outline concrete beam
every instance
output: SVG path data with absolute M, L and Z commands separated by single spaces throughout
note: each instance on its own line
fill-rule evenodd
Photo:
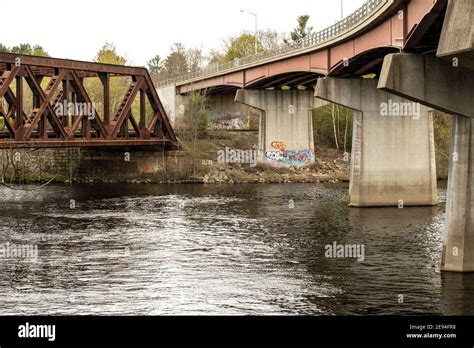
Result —
M 378 88 L 382 90 L 442 111 L 452 114 L 462 115 L 468 117 L 474 117 L 473 96 L 474 76 L 474 72 L 460 66 L 455 67 L 452 63 L 439 59 L 433 56 L 425 56 L 413 54 L 391 54 L 385 57 L 385 58 L 379 81 Z
M 313 136 L 312 113 L 314 102 L 313 90 L 241 90 L 237 91 L 235 101 L 262 111 L 260 120 L 259 135 L 259 150 L 258 161 L 269 165 L 285 167 L 294 166 L 298 167 L 308 165 L 314 162 L 314 141 Z
M 457 58 L 462 66 L 474 70 L 474 1 L 470 0 L 449 0 L 447 7 L 446 13 L 437 53 L 437 56 L 449 59 Z
M 350 181 L 350 205 L 362 207 L 368 206 L 433 205 L 437 204 L 437 189 L 433 123 L 432 116 L 428 109 L 411 103 L 399 97 L 377 90 L 377 79 L 346 79 L 326 78 L 318 80 L 315 91 L 315 97 L 354 109 L 353 136 Z M 392 107 L 398 107 L 399 111 L 409 112 L 396 114 L 390 112 Z M 406 106 L 413 108 L 411 114 Z

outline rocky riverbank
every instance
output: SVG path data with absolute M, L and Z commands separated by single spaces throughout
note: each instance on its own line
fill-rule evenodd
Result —
M 86 183 L 101 182 L 111 184 L 123 183 L 138 184 L 183 184 L 187 183 L 202 184 L 236 184 L 259 183 L 263 184 L 282 183 L 336 183 L 349 181 L 349 164 L 338 158 L 337 159 L 325 157 L 320 159 L 316 159 L 315 163 L 309 167 L 293 168 L 278 168 L 259 165 L 255 167 L 251 167 L 248 165 L 227 165 L 212 163 L 200 167 L 197 174 L 192 175 L 185 179 L 158 178 L 148 179 L 134 179 L 130 180 L 94 178 L 66 180 L 59 180 L 66 183 L 78 182 L 79 183 Z
M 201 178 L 203 183 L 208 184 L 225 183 L 229 184 L 250 183 L 311 183 L 328 182 L 335 183 L 349 180 L 349 172 L 348 163 L 338 159 L 330 161 L 320 159 L 313 165 L 309 167 L 295 168 L 279 168 L 258 166 L 254 168 L 239 166 L 233 166 L 215 165 Z

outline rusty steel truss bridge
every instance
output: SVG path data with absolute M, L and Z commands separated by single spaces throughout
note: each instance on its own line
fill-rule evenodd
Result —
M 3 119 L 3 126 L 0 132 L 0 148 L 46 148 L 69 147 L 136 147 L 175 149 L 178 142 L 150 76 L 146 68 L 78 61 L 73 60 L 0 53 L 0 115 Z M 111 85 L 116 86 L 119 79 L 124 93 L 116 99 L 115 108 L 111 102 Z M 93 98 L 87 88 L 87 79 L 95 79 L 96 92 Z M 73 105 L 82 107 L 67 107 Z

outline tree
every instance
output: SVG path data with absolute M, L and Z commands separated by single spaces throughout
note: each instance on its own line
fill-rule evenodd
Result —
M 222 50 L 217 50 L 215 49 L 211 50 L 207 58 L 209 64 L 218 64 L 230 62 L 236 59 L 239 59 L 246 56 L 255 54 L 255 34 L 247 32 L 243 32 L 237 36 L 232 36 L 223 41 Z M 258 31 L 257 35 L 258 39 L 258 52 L 266 51 L 277 48 L 283 42 L 283 35 L 273 30 L 268 29 L 263 31 Z
M 34 47 L 33 45 L 32 55 L 36 56 L 49 57 L 50 57 L 49 53 L 44 50 L 42 46 L 36 45 Z
M 313 27 L 308 27 L 308 23 L 310 16 L 308 15 L 302 15 L 297 18 L 297 26 L 290 34 L 291 40 L 292 42 L 296 42 L 312 34 L 313 32 Z M 289 41 L 285 39 L 285 43 L 289 44 Z
M 183 138 L 186 142 L 191 142 L 195 143 L 195 139 L 204 137 L 206 135 L 209 126 L 211 109 L 209 103 L 209 98 L 205 91 L 204 93 L 199 92 L 193 92 L 186 97 L 185 110 L 181 130 Z
M 201 68 L 203 59 L 202 50 L 197 48 L 186 48 L 184 44 L 180 43 L 174 43 L 168 56 L 163 61 L 160 55 L 157 55 L 148 62 L 148 66 L 153 79 L 155 82 L 175 77 L 186 74 L 192 71 L 195 71 Z
M 225 53 L 223 57 L 223 62 L 230 62 L 235 60 L 255 53 L 255 35 L 245 32 L 236 37 L 230 37 L 225 43 L 226 48 Z M 258 47 L 258 51 L 263 51 L 263 48 L 259 42 Z
M 158 81 L 160 79 L 160 75 L 162 74 L 164 66 L 164 62 L 161 57 L 160 55 L 157 55 L 147 62 L 149 72 L 154 82 Z
M 178 76 L 183 75 L 189 72 L 189 66 L 185 46 L 181 43 L 176 43 L 171 47 L 171 52 L 165 60 L 164 65 L 165 74 L 165 78 L 170 78 Z
M 9 48 L 6 46 L 0 43 L 0 52 L 2 52 L 6 53 L 10 52 Z
M 118 55 L 115 45 L 111 43 L 107 42 L 105 42 L 105 43 L 99 51 L 94 58 L 94 62 L 109 64 L 123 65 L 127 62 L 125 58 Z
M 45 51 L 42 46 L 38 45 L 31 46 L 30 44 L 26 43 L 21 43 L 23 44 L 9 48 L 6 46 L 2 44 L 0 44 L 0 52 L 12 53 L 16 54 L 27 55 L 33 55 L 38 56 L 49 57 L 49 53 Z
M 225 54 L 216 49 L 211 49 L 207 57 L 207 60 L 209 64 L 217 64 L 223 62 L 224 55 Z
M 20 44 L 20 45 L 12 47 L 10 50 L 11 53 L 18 54 L 27 55 L 31 55 L 33 50 L 30 44 Z
M 110 92 L 110 106 L 111 114 L 113 115 L 122 101 L 126 91 L 131 82 L 131 78 L 129 77 L 111 76 L 109 84 Z M 93 61 L 99 63 L 122 65 L 126 65 L 126 59 L 118 54 L 117 50 L 115 45 L 106 41 L 94 57 Z M 98 77 L 94 77 L 85 79 L 85 86 L 99 114 L 103 114 L 103 85 Z
M 191 48 L 186 51 L 186 55 L 188 67 L 189 71 L 195 71 L 201 68 L 202 64 L 203 57 L 201 49 L 193 48 Z
M 333 148 L 347 152 L 351 152 L 353 118 L 353 111 L 338 105 L 328 104 L 313 111 L 314 140 L 316 146 L 331 148 Z
M 269 50 L 274 49 L 281 45 L 283 41 L 283 37 L 284 35 L 274 30 L 269 29 L 264 31 L 259 31 L 258 34 L 259 41 L 261 45 L 264 50 Z

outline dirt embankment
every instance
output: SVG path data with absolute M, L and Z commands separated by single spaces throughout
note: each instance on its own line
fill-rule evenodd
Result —
M 349 162 L 344 161 L 344 153 L 333 149 L 319 148 L 315 149 L 315 163 L 306 167 L 281 168 L 267 165 L 252 166 L 248 164 L 222 164 L 217 162 L 218 152 L 227 148 L 245 150 L 256 148 L 258 133 L 244 132 L 240 133 L 227 132 L 225 133 L 215 133 L 207 139 L 201 139 L 194 143 L 189 145 L 189 160 L 197 164 L 197 172 L 191 177 L 192 182 L 200 182 L 208 184 L 223 183 L 233 184 L 246 183 L 308 183 L 349 181 Z

